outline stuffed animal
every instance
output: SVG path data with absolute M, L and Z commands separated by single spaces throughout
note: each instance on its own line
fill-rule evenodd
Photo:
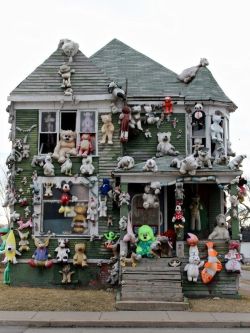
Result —
M 68 239 L 59 238 L 58 241 L 58 247 L 53 251 L 56 253 L 56 257 L 57 263 L 66 263 L 68 262 L 68 258 L 70 251 L 70 249 L 68 247 Z
M 151 184 L 145 186 L 144 191 L 144 193 L 142 197 L 143 199 L 143 206 L 145 209 L 152 208 L 158 208 L 159 206 L 159 200 L 158 195 L 160 192 L 161 186 L 159 182 L 151 182 Z
M 61 39 L 59 43 L 58 48 L 60 48 L 62 49 L 64 54 L 69 57 L 68 61 L 69 63 L 73 61 L 73 58 L 77 53 L 79 49 L 79 44 L 71 40 L 67 39 Z
M 198 151 L 198 156 L 197 158 L 198 168 L 202 168 L 209 167 L 207 168 L 212 169 L 212 165 L 210 157 L 208 153 L 208 148 L 203 148 L 199 150 Z
M 97 201 L 92 197 L 89 201 L 88 205 L 87 214 L 87 220 L 91 222 L 94 226 L 95 225 L 97 218 Z
M 54 165 L 52 163 L 52 159 L 51 154 L 47 154 L 49 155 L 46 155 L 45 160 L 45 164 L 43 165 L 44 175 L 47 176 L 53 176 L 55 175 L 54 170 Z
M 16 243 L 15 236 L 13 230 L 10 230 L 6 239 L 4 251 L 5 257 L 3 261 L 1 262 L 4 264 L 10 263 L 15 264 L 17 263 L 16 255 L 21 255 L 21 254 L 16 248 Z
M 133 230 L 132 224 L 130 218 L 130 216 L 128 215 L 126 228 L 127 228 L 126 234 L 124 235 L 123 240 L 125 242 L 136 243 L 137 240 Z
M 199 256 L 198 244 L 199 240 L 197 236 L 191 233 L 186 234 L 188 235 L 187 240 L 186 238 L 187 243 L 189 246 L 189 257 L 194 256 Z
M 172 97 L 165 97 L 163 105 L 165 110 L 165 114 L 168 115 L 173 113 L 173 102 L 171 98 Z
M 191 154 L 182 160 L 180 160 L 177 158 L 173 159 L 170 164 L 171 167 L 175 167 L 179 168 L 179 172 L 184 175 L 184 174 L 188 174 L 192 176 L 194 176 L 198 167 L 198 163 L 195 157 Z
M 86 249 L 86 247 L 85 243 L 77 243 L 79 244 L 75 244 L 75 253 L 73 257 L 73 265 L 75 266 L 79 266 L 84 267 L 88 266 L 87 261 L 87 257 L 85 253 Z
M 159 157 L 167 155 L 174 156 L 180 155 L 179 154 L 179 152 L 175 150 L 175 148 L 170 142 L 171 132 L 164 132 L 162 133 L 157 133 L 158 141 L 159 142 L 157 146 L 157 152 L 156 156 Z
M 132 119 L 131 114 L 131 110 L 128 106 L 124 106 L 122 110 L 122 112 L 119 117 L 120 122 L 121 120 L 120 131 L 120 142 L 123 143 L 127 142 L 128 141 L 129 127 L 129 123 L 131 120 Z
M 87 206 L 83 204 L 79 203 L 77 203 L 74 207 L 75 216 L 73 217 L 72 228 L 72 232 L 75 233 L 79 233 L 81 234 L 85 232 L 85 231 L 88 227 L 86 220 L 87 212 Z
M 145 120 L 148 125 L 151 125 L 158 124 L 159 120 L 160 122 L 160 117 L 157 116 L 155 112 L 152 112 L 152 107 L 150 106 L 146 106 L 145 104 L 144 109 L 146 113 L 145 114 Z
M 189 257 L 189 263 L 184 267 L 184 271 L 188 272 L 187 273 L 187 275 L 188 281 L 192 282 L 196 282 L 198 281 L 199 273 L 199 268 L 201 268 L 204 264 L 204 262 L 200 260 L 199 256 L 196 256 L 194 255 Z
M 202 139 L 200 138 L 195 138 L 194 141 L 194 143 L 192 147 L 193 149 L 193 153 L 194 157 L 198 157 L 198 153 L 200 149 L 204 147 L 204 145 L 202 143 Z
M 61 65 L 59 70 L 58 73 L 61 76 L 63 81 L 62 80 L 61 88 L 70 88 L 71 86 L 71 73 L 72 75 L 75 71 L 76 70 L 71 69 L 69 65 L 68 64 L 64 64 L 62 65 Z
M 32 229 L 33 225 L 32 218 L 31 218 L 25 222 L 22 217 L 17 221 L 18 226 L 19 224 L 18 230 L 22 230 L 26 228 L 31 227 Z
M 118 204 L 120 208 L 122 205 L 126 205 L 129 206 L 130 204 L 130 197 L 129 193 L 125 192 L 121 192 L 119 196 L 119 204 Z
M 75 141 L 76 139 L 76 133 L 71 130 L 61 130 L 60 137 L 60 139 L 57 144 L 54 150 L 52 157 L 58 160 L 59 163 L 64 163 L 66 159 L 66 155 L 67 153 L 76 157 L 77 153 Z
M 51 257 L 48 251 L 49 240 L 51 236 L 48 236 L 48 237 L 44 239 L 40 238 L 35 238 L 37 237 L 32 236 L 32 239 L 33 237 L 36 248 L 36 249 L 32 257 L 34 259 L 30 259 L 28 262 L 28 264 L 32 267 L 43 267 L 48 268 L 52 267 L 53 263 L 53 260 L 49 260 L 50 256 Z
M 164 235 L 159 235 L 155 238 L 157 239 L 151 244 L 151 250 L 154 256 L 158 257 L 159 258 L 165 256 L 170 257 L 172 256 L 173 244 L 171 240 L 171 239 Z
M 211 136 L 212 142 L 223 142 L 223 128 L 220 124 L 222 120 L 222 119 L 221 115 L 215 114 L 212 116 L 212 120 L 213 122 L 210 127 L 211 132 Z
M 142 225 L 138 230 L 138 240 L 136 250 L 136 254 L 138 254 L 145 257 L 152 257 L 153 255 L 151 249 L 151 244 L 155 241 L 155 237 L 153 231 L 153 230 L 150 226 L 146 225 Z
M 180 205 L 176 205 L 175 210 L 174 216 L 172 218 L 172 222 L 175 223 L 174 226 L 175 229 L 184 228 L 183 223 L 185 223 L 185 217 L 184 217 L 182 209 Z
M 148 159 L 143 167 L 143 171 L 150 172 L 156 172 L 158 171 L 158 167 L 154 158 L 150 158 L 152 159 Z
M 190 206 L 189 205 L 191 216 L 191 228 L 192 232 L 194 230 L 200 231 L 201 229 L 201 225 L 200 210 L 203 210 L 203 207 L 201 203 L 200 202 L 200 197 L 198 196 L 196 196 L 192 198 L 192 202 Z
M 76 271 L 71 271 L 70 264 L 66 264 L 68 265 L 64 265 L 62 270 L 58 272 L 62 274 L 62 279 L 61 283 L 64 284 L 72 283 L 71 282 L 71 277 L 75 272 Z
M 141 260 L 141 255 L 139 254 L 135 254 L 137 253 L 132 252 L 130 258 L 127 258 L 123 256 L 120 257 L 120 264 L 122 267 L 126 267 L 127 265 L 131 265 L 132 267 L 136 267 L 138 262 Z
M 137 105 L 132 107 L 132 121 L 134 125 L 134 127 L 136 126 L 138 130 L 143 131 L 143 129 L 141 123 L 141 106 L 139 105 Z
M 127 227 L 128 219 L 126 216 L 122 216 L 119 221 L 119 228 L 124 231 L 125 231 Z
M 240 253 L 239 254 L 240 243 L 236 241 L 230 241 L 229 246 L 229 251 L 225 256 L 225 258 L 227 261 L 225 265 L 225 268 L 227 272 L 232 272 L 241 273 L 241 263 L 242 257 Z
M 213 231 L 208 237 L 208 239 L 214 239 L 229 240 L 230 238 L 230 237 L 227 224 L 225 215 L 223 214 L 219 214 L 216 216 L 216 220 L 217 224 Z
M 217 257 L 218 254 L 216 250 L 213 249 L 214 243 L 212 242 L 207 242 L 206 245 L 208 249 L 208 260 L 205 264 L 203 269 L 201 272 L 201 278 L 203 283 L 206 284 L 207 284 L 212 281 L 216 273 L 222 270 L 222 265 L 218 258 Z
M 144 133 L 145 138 L 147 139 L 152 138 L 152 135 L 149 129 L 146 129 Z
M 80 168 L 80 173 L 84 175 L 92 175 L 94 173 L 95 169 L 95 168 L 92 163 L 93 163 L 92 160 L 92 156 L 83 156 L 82 160 L 82 164 Z
M 203 129 L 205 126 L 205 118 L 206 116 L 204 111 L 203 110 L 203 105 L 199 103 L 196 103 L 194 107 L 194 111 L 192 115 L 192 120 L 191 124 L 193 128 L 195 126 L 196 129 L 199 130 Z
M 196 75 L 200 67 L 205 67 L 209 64 L 207 59 L 205 58 L 201 58 L 200 61 L 199 65 L 188 68 L 182 71 L 182 72 L 178 77 L 179 80 L 185 83 L 187 83 L 191 82 Z
M 61 185 L 61 189 L 62 195 L 61 193 L 60 200 L 61 206 L 58 211 L 59 213 L 63 213 L 65 217 L 69 212 L 71 212 L 71 210 L 69 206 L 69 203 L 72 197 L 71 192 L 70 194 L 71 185 L 72 187 L 72 182 L 70 182 L 62 181 Z
M 112 250 L 113 256 L 109 259 L 113 260 L 117 259 L 119 256 L 119 244 L 120 244 L 119 240 L 120 234 L 118 233 L 112 232 L 114 231 L 110 231 L 106 233 L 104 233 L 104 236 L 106 240 L 104 244 L 104 247 L 109 250 Z
M 103 180 L 102 184 L 99 189 L 101 195 L 106 196 L 111 196 L 112 194 L 112 186 L 110 184 L 110 180 L 107 178 L 103 178 Z
M 101 128 L 101 131 L 103 135 L 101 140 L 100 142 L 101 144 L 105 144 L 107 139 L 108 143 L 108 144 L 112 145 L 113 144 L 113 140 L 114 126 L 112 122 L 112 119 L 111 114 L 104 114 L 106 115 L 101 115 L 101 117 L 103 124 Z
M 98 206 L 99 217 L 107 217 L 107 197 L 105 196 L 103 201 L 99 195 L 99 208 Z
M 231 211 L 230 213 L 231 217 L 236 218 L 238 217 L 238 207 L 239 203 L 238 196 L 234 195 L 230 195 L 229 197 L 229 201 L 231 205 Z
M 108 92 L 111 93 L 112 93 L 112 95 L 115 99 L 120 98 L 123 100 L 127 99 L 126 98 L 126 95 L 124 91 L 124 90 L 120 89 L 123 88 L 116 83 L 117 82 L 112 81 L 108 86 Z
M 19 249 L 17 249 L 21 252 L 25 251 L 29 251 L 30 250 L 29 245 L 28 236 L 29 238 L 29 231 L 25 232 L 20 232 L 22 231 L 18 230 L 18 235 L 19 233 L 20 240 L 18 244 L 19 245 Z
M 78 150 L 78 156 L 86 156 L 92 154 L 94 152 L 94 148 L 92 143 L 92 139 L 91 135 L 87 133 L 83 133 L 81 136 L 80 145 L 79 143 Z
M 119 271 L 120 273 L 119 266 L 119 261 L 116 261 L 113 265 L 111 270 L 109 270 L 109 274 L 110 274 L 106 282 L 112 285 L 116 285 L 114 284 L 118 283 L 119 279 Z
M 242 164 L 243 160 L 248 156 L 246 155 L 237 155 L 236 157 L 229 162 L 228 166 L 230 169 L 234 171 L 240 169 L 238 168 L 242 167 Z
M 134 158 L 129 156 L 122 156 L 124 157 L 119 157 L 118 160 L 117 168 L 125 170 L 128 170 L 134 167 L 135 161 L 134 163 Z
M 43 195 L 45 196 L 43 197 L 52 197 L 53 195 L 52 189 L 55 184 L 50 182 L 46 182 L 45 181 L 44 186 L 45 191 Z

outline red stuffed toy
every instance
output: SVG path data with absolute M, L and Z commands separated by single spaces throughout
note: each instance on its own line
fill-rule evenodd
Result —
M 171 97 L 165 97 L 165 100 L 163 106 L 164 104 L 165 110 L 165 114 L 169 115 L 173 113 L 173 103 Z
M 85 133 L 81 135 L 81 139 L 79 147 L 79 151 L 78 156 L 86 156 L 92 153 L 93 153 L 94 149 L 93 147 L 91 135 L 86 133 Z
M 120 138 L 120 142 L 123 143 L 128 141 L 128 137 L 129 123 L 131 119 L 131 110 L 128 106 L 124 106 L 122 110 L 122 112 L 119 117 L 120 121 L 121 119 L 121 124 L 120 131 L 121 129 Z

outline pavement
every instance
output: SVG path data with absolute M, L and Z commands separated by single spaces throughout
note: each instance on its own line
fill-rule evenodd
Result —
M 25 312 L 13 311 L 0 311 L 0 326 L 16 326 L 39 327 L 124 327 L 143 328 L 147 327 L 158 328 L 164 327 L 187 328 L 193 327 L 208 328 L 246 328 L 250 327 L 250 313 L 227 313 L 199 312 L 177 311 L 128 311 L 106 312 L 37 312 L 29 311 Z

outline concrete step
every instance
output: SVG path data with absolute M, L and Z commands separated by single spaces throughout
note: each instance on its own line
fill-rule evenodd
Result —
M 185 300 L 182 302 L 177 302 L 155 301 L 140 301 L 138 300 L 134 301 L 130 300 L 126 301 L 120 300 L 121 301 L 117 301 L 115 306 L 117 310 L 126 311 L 185 311 L 189 310 L 189 304 L 187 300 Z

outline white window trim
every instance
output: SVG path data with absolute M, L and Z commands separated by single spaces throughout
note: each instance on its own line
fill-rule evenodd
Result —
M 66 177 L 47 177 L 39 176 L 37 179 L 40 189 L 40 196 L 41 198 L 40 203 L 34 204 L 33 209 L 34 209 L 33 216 L 33 234 L 36 236 L 46 235 L 43 231 L 43 203 L 44 199 L 43 195 L 44 191 L 44 184 L 48 182 L 54 183 L 56 188 L 61 188 L 61 183 Z M 67 181 L 70 181 L 74 184 L 79 184 L 86 185 L 89 190 L 89 198 L 94 197 L 98 202 L 98 179 L 95 175 L 90 177 L 76 177 L 78 178 L 71 177 L 67 177 Z M 99 237 L 98 230 L 98 215 L 95 225 L 88 223 L 89 230 L 89 234 L 56 234 L 55 237 L 79 238 L 84 238 L 89 239 L 93 235 Z M 91 186 L 87 185 L 91 184 Z

